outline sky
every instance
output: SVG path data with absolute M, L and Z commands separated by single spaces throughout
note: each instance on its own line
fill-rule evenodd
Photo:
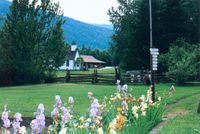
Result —
M 113 7 L 116 9 L 118 4 L 117 1 L 118 0 L 53 0 L 53 2 L 60 2 L 61 9 L 64 11 L 64 16 L 66 16 L 86 23 L 97 24 L 111 24 L 109 21 L 109 15 L 107 15 L 107 12 L 109 8 Z M 8 0 L 11 1 L 13 0 Z

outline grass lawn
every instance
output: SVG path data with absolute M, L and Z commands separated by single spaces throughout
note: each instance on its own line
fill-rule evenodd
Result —
M 34 116 L 33 113 L 37 110 L 38 104 L 43 103 L 45 107 L 45 114 L 46 116 L 50 116 L 51 111 L 53 110 L 53 106 L 55 103 L 55 95 L 60 95 L 61 97 L 62 102 L 68 101 L 68 97 L 71 96 L 75 99 L 73 110 L 75 114 L 83 112 L 85 112 L 87 107 L 88 109 L 90 105 L 87 95 L 88 92 L 94 92 L 93 96 L 99 99 L 100 104 L 105 96 L 109 97 L 110 95 L 115 93 L 116 89 L 116 85 L 100 85 L 84 84 L 62 83 L 57 83 L 55 84 L 42 84 L 36 85 L 22 86 L 8 87 L 4 87 L 0 88 L 0 110 L 2 113 L 4 104 L 7 103 L 8 107 L 6 108 L 12 112 L 8 115 L 12 115 L 18 112 L 22 113 L 23 116 Z M 147 91 L 148 87 L 142 86 L 143 87 L 135 86 L 130 86 L 133 88 L 137 91 L 136 96 L 138 97 L 142 94 L 146 94 L 146 89 Z
M 200 114 L 197 113 L 198 103 L 195 102 L 200 101 L 200 94 L 196 94 L 183 100 L 178 104 L 171 108 L 170 110 L 166 111 L 167 114 L 172 113 L 178 114 L 175 118 L 170 120 L 167 124 L 168 125 L 163 126 L 163 127 L 159 132 L 158 130 L 158 134 L 176 134 L 174 133 L 183 134 L 193 134 L 200 133 Z M 178 112 L 187 110 L 186 114 L 179 114 L 178 113 Z
M 62 83 L 55 83 L 53 84 L 47 84 L 29 85 L 25 86 L 5 87 L 0 87 L 0 112 L 4 111 L 3 107 L 6 102 L 8 106 L 7 109 L 11 111 L 10 116 L 14 115 L 16 112 L 20 112 L 24 116 L 34 117 L 33 112 L 37 111 L 38 104 L 43 103 L 45 107 L 45 115 L 49 117 L 52 110 L 55 103 L 55 95 L 60 95 L 62 102 L 68 101 L 68 97 L 71 96 L 75 99 L 73 110 L 75 114 L 79 114 L 85 112 L 90 106 L 89 100 L 87 96 L 87 92 L 93 92 L 93 96 L 99 99 L 100 104 L 105 96 L 109 97 L 116 92 L 116 85 L 102 85 L 84 84 Z M 175 86 L 176 91 L 173 92 L 174 97 L 168 97 L 166 94 L 165 101 L 168 103 L 172 103 L 186 96 L 190 96 L 200 92 L 199 86 Z M 149 87 L 141 85 L 130 85 L 128 89 L 133 88 L 132 94 L 136 96 L 137 100 L 142 94 L 146 94 Z M 157 96 L 162 96 L 165 89 L 167 94 L 170 92 L 170 88 L 172 84 L 157 84 L 156 87 Z

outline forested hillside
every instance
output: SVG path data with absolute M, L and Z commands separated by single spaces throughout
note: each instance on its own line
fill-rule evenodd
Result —
M 65 24 L 63 26 L 66 37 L 66 42 L 71 44 L 73 40 L 75 40 L 78 46 L 78 48 L 81 48 L 84 43 L 85 47 L 89 47 L 90 45 L 91 49 L 93 49 L 97 48 L 102 50 L 105 49 L 109 48 L 108 42 L 109 42 L 112 40 L 108 37 L 111 36 L 113 34 L 113 30 L 111 29 L 101 27 L 90 24 L 84 23 L 73 19 L 68 17 L 63 17 L 63 20 L 66 20 Z M 6 17 L 6 13 L 10 12 L 9 11 L 9 5 L 12 3 L 6 0 L 0 0 L 0 17 Z M 0 21 L 0 26 L 2 25 L 3 21 Z

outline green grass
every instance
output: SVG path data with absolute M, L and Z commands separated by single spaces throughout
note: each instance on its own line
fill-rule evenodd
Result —
M 83 113 L 90 106 L 89 101 L 87 97 L 87 92 L 93 92 L 95 97 L 99 100 L 100 104 L 102 101 L 104 96 L 110 97 L 110 95 L 116 93 L 116 85 L 102 85 L 84 84 L 62 83 L 56 83 L 52 84 L 43 84 L 23 86 L 7 87 L 0 87 L 0 110 L 2 113 L 4 104 L 7 103 L 8 107 L 6 108 L 11 111 L 10 115 L 12 115 L 19 111 L 24 116 L 34 116 L 33 113 L 37 110 L 37 106 L 41 103 L 43 103 L 45 107 L 45 115 L 49 117 L 52 110 L 55 103 L 55 95 L 60 95 L 63 103 L 67 100 L 70 95 L 75 99 L 73 110 L 75 114 Z M 167 103 L 172 103 L 186 96 L 190 96 L 196 93 L 200 92 L 199 86 L 175 86 L 176 91 L 173 92 L 174 97 L 169 98 L 167 95 L 165 99 Z M 133 94 L 137 98 L 146 93 L 149 87 L 141 85 L 130 85 L 128 89 L 133 88 Z M 167 90 L 167 94 L 172 84 L 157 84 L 156 87 L 157 96 L 162 96 L 164 90 Z
M 105 95 L 106 96 L 108 97 L 116 91 L 116 86 L 114 85 L 100 85 L 84 84 L 62 83 L 57 83 L 55 84 L 42 84 L 38 85 L 22 86 L 8 87 L 4 87 L 0 88 L 0 110 L 2 113 L 4 104 L 7 103 L 8 107 L 6 108 L 11 111 L 10 115 L 12 115 L 18 112 L 22 113 L 23 116 L 34 116 L 33 113 L 37 110 L 37 106 L 41 103 L 43 103 L 45 107 L 45 114 L 46 116 L 50 116 L 51 111 L 53 110 L 53 106 L 55 103 L 55 95 L 60 95 L 63 103 L 67 100 L 69 96 L 72 96 L 75 100 L 74 106 L 73 109 L 74 113 L 78 114 L 86 111 L 86 109 L 90 107 L 88 96 L 87 98 L 87 93 L 90 92 L 94 92 L 93 96 L 99 99 L 100 102 L 102 102 Z M 130 86 L 133 87 L 131 88 L 138 89 L 136 96 L 140 97 L 140 95 L 145 93 L 148 88 L 148 87 L 143 86 L 143 87 L 134 86 Z
M 175 113 L 181 110 L 183 111 L 188 110 L 188 113 L 182 115 L 177 113 L 179 115 L 175 117 L 176 118 L 170 120 L 167 124 L 168 125 L 163 126 L 163 127 L 159 132 L 158 130 L 158 134 L 176 134 L 174 133 L 183 134 L 193 134 L 200 133 L 200 114 L 197 113 L 198 103 L 195 102 L 200 101 L 200 94 L 195 94 L 197 95 L 194 95 L 185 99 L 178 104 L 173 107 L 169 110 L 167 111 L 168 115 L 170 113 Z

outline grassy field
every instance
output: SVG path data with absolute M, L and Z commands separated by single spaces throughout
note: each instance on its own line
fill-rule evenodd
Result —
M 8 117 L 12 117 L 16 112 L 20 112 L 23 117 L 35 117 L 34 112 L 36 112 L 37 108 L 40 103 L 43 103 L 45 107 L 45 116 L 50 116 L 52 110 L 55 103 L 55 95 L 60 95 L 63 105 L 70 95 L 75 99 L 73 110 L 74 114 L 84 114 L 89 107 L 90 107 L 90 103 L 86 93 L 93 92 L 93 96 L 98 99 L 101 104 L 105 95 L 109 98 L 109 97 L 116 92 L 116 85 L 102 85 L 94 84 L 60 83 L 53 83 L 51 84 L 40 84 L 19 86 L 7 87 L 0 87 L 0 115 L 4 109 L 3 107 L 6 102 L 7 104 L 7 110 L 11 110 Z M 200 95 L 200 85 L 183 85 L 185 86 L 174 85 L 174 83 L 169 83 L 165 84 L 161 83 L 156 85 L 156 96 L 163 96 L 164 91 L 166 91 L 164 100 L 161 100 L 165 103 L 170 104 L 174 103 L 183 98 L 185 98 L 181 102 L 163 113 L 166 115 L 171 113 L 175 113 L 179 114 L 179 111 L 190 111 L 184 115 L 179 115 L 173 119 L 169 121 L 167 125 L 162 128 L 158 133 L 165 134 L 172 133 L 200 133 L 200 122 L 199 124 L 200 114 L 196 113 L 198 106 L 196 102 L 199 101 Z M 128 85 L 128 89 L 133 89 L 132 94 L 137 100 L 142 94 L 146 95 L 147 91 L 149 88 L 148 86 L 140 85 Z M 102 70 L 98 70 L 98 72 L 105 73 L 114 73 L 114 69 L 104 69 Z M 65 76 L 66 72 L 67 71 L 58 70 L 57 73 L 58 77 Z M 173 97 L 169 97 L 170 88 L 173 84 L 175 88 L 173 92 Z M 71 71 L 77 73 L 91 73 L 95 70 L 91 69 L 88 71 Z
M 102 101 L 104 96 L 110 97 L 110 95 L 116 93 L 116 85 L 100 85 L 84 84 L 62 83 L 56 83 L 52 84 L 43 84 L 23 86 L 7 87 L 0 87 L 0 110 L 2 113 L 4 104 L 7 103 L 8 107 L 7 108 L 11 111 L 10 115 L 12 115 L 19 111 L 24 116 L 34 116 L 33 114 L 37 109 L 38 104 L 43 103 L 45 107 L 45 115 L 49 117 L 55 103 L 54 98 L 55 100 L 55 95 L 60 95 L 63 103 L 67 100 L 70 95 L 75 99 L 73 110 L 75 114 L 84 113 L 90 105 L 89 100 L 87 97 L 87 92 L 93 92 L 94 94 L 93 96 L 100 100 L 100 104 Z M 165 89 L 166 93 L 165 101 L 168 103 L 173 103 L 180 99 L 184 97 L 189 96 L 196 94 L 200 92 L 199 86 L 175 86 L 176 91 L 172 92 L 174 97 L 169 97 L 167 95 L 170 91 L 171 84 L 157 84 L 156 87 L 157 96 L 162 96 Z M 141 95 L 146 93 L 149 87 L 141 85 L 135 86 L 137 85 L 132 85 L 128 87 L 133 89 L 132 94 L 136 96 L 136 98 L 140 97 Z
M 165 114 L 177 114 L 177 116 L 173 119 L 170 120 L 167 124 L 168 125 L 163 126 L 163 127 L 159 132 L 158 130 L 158 134 L 176 134 L 174 133 L 183 134 L 191 134 L 200 133 L 200 114 L 197 113 L 197 109 L 199 104 L 195 102 L 200 101 L 200 94 L 197 94 L 190 97 L 184 99 L 179 103 L 170 109 L 165 112 Z M 180 114 L 181 113 L 183 114 Z
M 0 88 L 0 102 L 1 112 L 3 111 L 3 107 L 6 102 L 10 111 L 11 109 L 11 114 L 18 112 L 22 113 L 23 116 L 34 116 L 33 114 L 37 109 L 37 107 L 39 103 L 43 103 L 45 107 L 45 115 L 50 117 L 50 113 L 53 109 L 53 105 L 55 104 L 55 95 L 60 95 L 63 103 L 64 103 L 65 99 L 66 101 L 70 95 L 71 96 L 75 99 L 75 101 L 73 109 L 74 113 L 78 114 L 86 111 L 87 107 L 88 109 L 90 105 L 87 95 L 88 92 L 92 92 L 94 93 L 94 97 L 98 98 L 101 103 L 105 95 L 106 96 L 108 97 L 116 92 L 116 86 L 114 85 L 98 85 L 86 84 L 59 83 L 55 84 L 42 84 L 38 85 L 22 86 Z M 144 87 L 132 86 L 131 87 L 136 90 L 136 95 L 138 98 L 141 94 L 145 94 L 148 87 L 142 86 Z

